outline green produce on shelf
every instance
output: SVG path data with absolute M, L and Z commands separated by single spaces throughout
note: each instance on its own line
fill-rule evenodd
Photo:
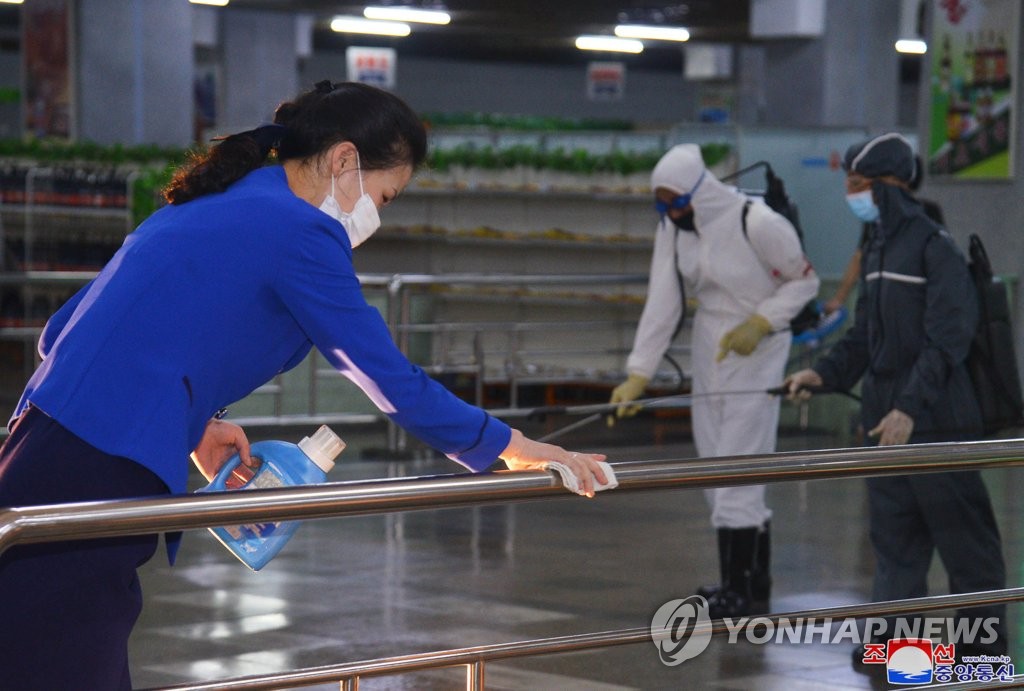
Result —
M 729 156 L 732 148 L 730 144 L 726 143 L 708 143 L 701 145 L 701 153 L 706 166 L 710 168 L 715 166 Z M 651 169 L 657 161 L 656 159 L 651 165 Z
M 488 146 L 482 148 L 477 151 L 473 162 L 473 166 L 487 170 L 493 170 L 499 168 L 500 160 L 494 148 Z
M 498 161 L 502 167 L 511 168 L 519 166 L 524 166 L 537 167 L 538 163 L 538 157 L 535 148 L 525 145 L 517 145 L 502 149 L 497 152 Z
M 0 157 L 22 158 L 45 162 L 87 162 L 121 164 L 134 164 L 169 161 L 179 163 L 185 160 L 189 149 L 151 145 L 125 146 L 121 144 L 103 145 L 88 141 L 70 142 L 66 140 L 54 139 L 27 138 L 0 140 Z
M 660 150 L 595 153 L 582 148 L 571 149 L 520 144 L 501 147 L 464 143 L 453 147 L 431 147 L 425 179 L 454 173 L 459 179 L 468 170 L 486 171 L 493 179 L 485 178 L 469 185 L 504 187 L 533 190 L 553 187 L 642 192 L 646 189 L 645 177 L 663 154 Z M 74 168 L 72 176 L 83 190 L 68 198 L 88 198 L 90 181 L 110 179 L 109 171 L 116 170 L 120 179 L 133 170 L 132 206 L 134 223 L 140 223 L 162 205 L 161 191 L 169 181 L 175 168 L 185 162 L 191 153 L 189 149 L 151 145 L 125 146 L 120 144 L 102 145 L 88 141 L 70 142 L 62 140 L 28 138 L 23 140 L 0 140 L 0 192 L 5 203 L 24 203 L 25 167 Z M 715 166 L 731 154 L 732 144 L 723 142 L 702 144 L 703 157 L 709 166 Z M 555 130 L 560 125 L 546 118 L 525 120 L 539 129 Z M 491 126 L 509 126 L 498 116 L 480 116 L 480 121 Z M 435 179 L 432 184 L 464 187 L 465 182 Z M 548 178 L 549 174 L 569 176 L 565 179 Z
M 162 191 L 170 181 L 178 164 L 168 164 L 159 168 L 153 167 L 142 170 L 135 181 L 133 189 L 133 218 L 136 226 L 163 205 Z

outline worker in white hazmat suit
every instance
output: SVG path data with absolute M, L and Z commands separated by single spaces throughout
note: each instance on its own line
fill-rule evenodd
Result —
M 612 391 L 611 403 L 628 403 L 640 397 L 675 335 L 684 315 L 687 293 L 698 303 L 692 327 L 691 367 L 693 400 L 692 423 L 697 452 L 702 458 L 775 452 L 780 399 L 767 395 L 731 395 L 727 392 L 775 388 L 782 380 L 791 342 L 789 322 L 818 293 L 819 281 L 790 222 L 762 202 L 718 181 L 705 165 L 698 145 L 682 144 L 665 153 L 651 174 L 659 215 L 647 296 L 627 365 L 628 379 Z M 736 616 L 767 611 L 770 588 L 770 516 L 763 485 L 707 489 L 712 524 L 718 531 L 721 585 L 701 588 L 698 592 L 708 598 L 711 617 Z M 624 405 L 617 408 L 617 418 L 634 414 L 639 407 Z

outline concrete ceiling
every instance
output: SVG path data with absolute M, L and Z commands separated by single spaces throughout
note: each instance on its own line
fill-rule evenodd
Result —
M 676 69 L 681 63 L 680 43 L 648 42 L 643 54 L 636 56 L 584 53 L 574 48 L 575 37 L 580 34 L 609 34 L 622 13 L 648 17 L 659 12 L 667 26 L 684 26 L 690 30 L 693 41 L 738 42 L 748 40 L 749 0 L 699 0 L 662 4 L 632 0 L 447 0 L 444 4 L 452 17 L 451 23 L 443 27 L 415 24 L 412 36 L 399 39 L 342 36 L 329 30 L 330 19 L 336 14 L 361 15 L 364 5 L 326 0 L 231 0 L 229 8 L 267 10 L 308 14 L 314 18 L 314 40 L 317 47 L 342 48 L 350 44 L 392 46 L 405 53 L 459 59 L 559 62 L 607 59 L 615 55 L 633 64 Z M 379 0 L 376 4 L 401 4 Z
M 230 0 L 228 7 L 216 11 L 258 10 L 309 15 L 314 20 L 314 44 L 315 48 L 343 50 L 348 45 L 375 45 L 393 47 L 406 54 L 456 59 L 493 60 L 528 62 L 585 62 L 597 59 L 621 59 L 637 67 L 680 69 L 682 61 L 681 43 L 648 42 L 642 55 L 584 52 L 574 48 L 575 37 L 581 34 L 610 34 L 622 15 L 650 18 L 659 12 L 666 26 L 684 26 L 691 31 L 692 41 L 737 43 L 749 40 L 749 0 L 688 0 L 662 3 L 640 0 L 445 0 L 443 4 L 452 17 L 451 23 L 443 27 L 416 24 L 411 36 L 398 39 L 337 34 L 329 29 L 331 17 L 341 14 L 361 16 L 364 4 L 326 0 Z M 20 5 L 0 5 L 0 42 L 17 42 Z M 413 0 L 412 5 L 422 6 L 438 0 Z M 404 4 L 395 0 L 372 0 L 378 4 Z

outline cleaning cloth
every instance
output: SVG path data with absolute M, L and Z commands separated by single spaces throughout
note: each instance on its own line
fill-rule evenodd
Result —
M 559 462 L 549 461 L 544 465 L 545 469 L 556 471 L 560 477 L 564 487 L 569 490 L 580 495 L 584 495 L 583 489 L 574 473 L 567 465 Z M 600 483 L 595 480 L 595 492 L 609 489 L 613 489 L 617 487 L 618 483 L 611 465 L 603 461 L 598 462 L 608 482 L 604 483 Z

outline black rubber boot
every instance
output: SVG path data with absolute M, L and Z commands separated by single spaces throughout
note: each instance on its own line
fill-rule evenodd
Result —
M 763 612 L 767 612 L 770 600 L 772 583 L 771 574 L 771 547 L 770 522 L 766 522 L 758 533 L 755 547 L 754 570 L 751 585 L 752 599 L 756 608 L 759 603 L 763 603 Z
M 751 606 L 755 613 L 763 613 L 768 611 L 771 591 L 770 558 L 771 547 L 770 522 L 766 522 L 762 528 L 758 530 L 753 559 L 753 571 L 750 584 L 750 594 Z M 724 584 L 730 580 L 728 574 L 730 545 L 730 529 L 718 529 L 718 541 L 720 564 L 720 583 Z M 709 601 L 722 590 L 722 585 L 705 585 L 698 588 L 696 593 Z
M 770 556 L 769 548 L 770 540 L 767 530 L 758 528 L 720 529 L 719 536 L 723 576 L 722 586 L 708 597 L 709 616 L 714 619 L 726 617 L 733 618 L 767 612 L 770 593 L 770 576 L 767 572 L 754 578 L 760 552 L 761 560 L 768 560 Z M 754 581 L 758 581 L 756 598 L 754 594 Z
M 709 599 L 721 590 L 721 584 L 725 583 L 728 579 L 728 574 L 727 570 L 729 547 L 729 529 L 718 528 L 717 533 L 720 572 L 719 583 L 700 586 L 696 592 L 697 595 Z

